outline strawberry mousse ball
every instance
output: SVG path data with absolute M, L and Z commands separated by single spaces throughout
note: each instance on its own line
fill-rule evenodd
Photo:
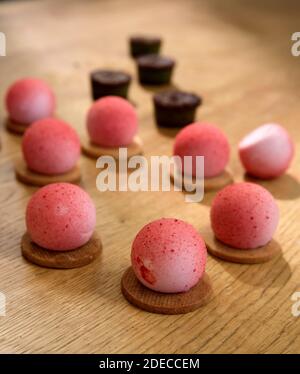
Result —
M 27 206 L 26 215 L 26 222 L 27 230 L 33 242 L 44 248 L 49 250 L 62 251 L 73 250 L 87 243 L 90 239 L 95 229 L 96 217 L 96 210 L 93 202 L 87 193 L 79 187 L 72 184 L 64 183 L 54 183 L 46 186 L 38 190 L 31 198 Z
M 80 155 L 80 140 L 74 129 L 66 123 L 60 120 L 52 118 L 48 118 L 34 122 L 26 131 L 22 143 L 22 147 L 23 155 L 29 169 L 40 174 L 53 175 L 63 174 L 69 171 L 74 167 L 78 160 Z
M 250 183 L 236 183 L 226 187 L 217 194 L 213 202 L 211 210 L 211 222 L 212 228 L 217 239 L 226 244 L 232 247 L 242 249 L 248 249 L 255 248 L 266 245 L 272 238 L 278 224 L 279 218 L 279 212 L 277 204 L 271 194 L 264 188 L 256 184 Z
M 6 97 L 6 106 L 10 119 L 20 124 L 26 125 L 43 118 L 53 116 L 55 109 L 55 98 L 53 92 L 47 84 L 41 80 L 32 78 L 26 78 L 16 82 L 8 89 Z
M 174 150 L 174 155 L 179 156 L 182 160 L 182 167 L 184 160 L 184 156 L 192 156 L 192 168 L 183 169 L 185 173 L 196 177 L 196 156 L 204 156 L 204 177 L 207 178 L 215 177 L 222 173 L 229 161 L 230 149 L 227 138 L 221 130 L 215 126 L 207 123 L 193 123 L 182 129 L 177 135 L 175 139 Z
M 292 160 L 294 153 L 294 144 L 287 131 L 281 126 L 277 124 L 266 124 L 259 127 L 247 135 L 239 144 L 239 155 L 242 163 L 248 174 L 261 179 L 269 179 L 278 177 L 284 173 L 288 168 Z
M 207 253 L 205 243 L 193 226 L 181 220 L 168 218 L 164 218 L 152 222 L 143 227 L 136 237 L 132 245 L 131 260 L 133 269 L 137 277 L 141 283 L 152 290 L 164 293 L 172 293 L 185 292 L 197 284 L 204 273 L 206 262 Z
M 132 143 L 133 139 L 137 132 L 138 122 L 136 112 L 133 106 L 126 100 L 122 98 L 114 96 L 107 96 L 94 102 L 89 111 L 87 117 L 87 127 L 91 142 L 97 145 L 105 147 L 115 147 L 126 146 Z

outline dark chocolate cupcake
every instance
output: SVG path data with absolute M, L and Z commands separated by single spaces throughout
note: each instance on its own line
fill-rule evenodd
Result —
M 135 58 L 144 55 L 155 54 L 159 54 L 160 49 L 162 42 L 160 38 L 159 37 L 143 36 L 132 36 L 129 41 L 130 45 L 130 52 L 131 56 Z
M 92 94 L 93 99 L 96 100 L 102 97 L 107 96 L 119 96 L 126 99 L 128 95 L 128 91 L 131 80 L 131 76 L 126 73 L 121 71 L 107 70 L 98 70 L 91 72 L 90 77 L 91 80 Z
M 150 85 L 160 85 L 169 84 L 171 80 L 173 69 L 175 65 L 175 61 L 171 58 L 152 54 L 153 55 L 146 55 L 138 58 L 137 61 L 139 80 L 141 84 Z
M 166 127 L 182 127 L 191 123 L 194 122 L 196 109 L 202 102 L 202 100 L 198 95 L 181 91 L 169 90 L 167 91 L 161 92 L 154 95 L 153 99 L 155 111 L 155 115 L 156 121 L 159 126 Z

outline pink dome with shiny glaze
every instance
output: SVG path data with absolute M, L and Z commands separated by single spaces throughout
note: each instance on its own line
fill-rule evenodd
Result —
M 183 166 L 183 162 L 184 156 L 193 156 L 193 162 L 192 169 L 183 169 L 186 173 L 196 176 L 196 156 L 204 156 L 204 176 L 208 178 L 217 176 L 223 172 L 229 160 L 230 150 L 229 144 L 227 139 L 223 132 L 220 129 L 213 125 L 205 123 L 193 123 L 183 128 L 176 136 L 174 146 L 174 155 L 181 156 Z
M 239 156 L 244 167 L 249 174 L 255 177 L 263 179 L 269 179 L 278 177 L 284 173 L 288 168 L 294 155 L 294 143 L 286 130 L 280 125 L 270 123 L 272 124 L 266 124 L 259 127 L 244 137 L 244 138 L 239 145 Z
M 242 249 L 248 249 L 255 248 L 266 245 L 272 238 L 279 222 L 279 209 L 272 195 L 264 188 L 256 184 L 250 183 L 238 183 L 227 186 L 218 193 L 213 201 L 210 214 L 212 228 L 217 239 L 226 244 L 232 247 Z
M 54 183 L 46 186 L 38 190 L 31 198 L 27 206 L 26 213 L 26 222 L 27 230 L 33 242 L 46 249 L 60 251 L 73 250 L 87 243 L 90 239 L 94 231 L 96 222 L 96 211 L 94 203 L 86 192 L 78 186 L 67 183 Z
M 172 293 L 185 292 L 197 284 L 200 279 L 203 275 L 205 270 L 207 253 L 205 244 L 202 238 L 193 226 L 181 220 L 169 218 L 163 218 L 152 222 L 143 227 L 137 235 L 132 245 L 131 260 L 134 272 L 142 284 L 151 289 L 159 292 L 168 293 Z
M 34 122 L 25 132 L 22 142 L 22 147 L 23 155 L 29 169 L 35 172 L 48 175 L 56 175 L 65 173 L 73 169 L 79 158 L 81 149 L 79 138 L 75 130 L 68 124 L 60 120 L 53 118 L 48 118 Z
M 87 116 L 87 128 L 91 141 L 95 144 L 106 147 L 115 147 L 126 146 L 132 143 L 133 139 L 137 132 L 138 122 L 135 108 L 126 100 L 122 98 L 114 96 L 107 96 L 95 101 L 92 105 Z
M 17 81 L 11 86 L 9 88 L 6 95 L 6 106 L 10 119 L 18 123 L 27 125 L 40 119 L 53 116 L 55 109 L 55 97 L 50 87 L 43 81 L 39 79 L 30 78 L 26 78 Z

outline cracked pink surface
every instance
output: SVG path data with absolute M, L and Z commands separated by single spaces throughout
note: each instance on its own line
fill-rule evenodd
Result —
M 12 85 L 9 88 L 6 95 L 6 107 L 10 118 L 17 123 L 25 124 L 29 124 L 40 119 L 53 116 L 55 109 L 55 97 L 50 87 L 42 80 L 31 78 L 26 78 L 17 81 Z
M 264 188 L 256 184 L 250 183 L 238 183 L 227 186 L 218 193 L 213 201 L 210 214 L 211 218 L 211 225 L 217 239 L 233 248 L 246 249 L 256 248 L 265 245 L 271 240 L 279 222 L 279 209 L 272 195 Z
M 131 260 L 134 272 L 142 284 L 151 289 L 159 292 L 170 293 L 185 292 L 198 283 L 205 270 L 207 253 L 205 244 L 202 238 L 193 226 L 181 220 L 170 218 L 163 218 L 152 222 L 143 227 L 137 235 L 132 245 Z
M 75 249 L 87 243 L 90 239 L 94 231 L 96 222 L 96 210 L 93 202 L 87 193 L 82 189 L 76 185 L 65 183 L 54 183 L 46 186 L 38 190 L 31 198 L 27 206 L 26 213 L 26 223 L 27 229 L 32 241 L 44 248 L 51 250 L 70 250 Z
M 87 128 L 91 141 L 95 144 L 106 147 L 113 147 L 126 146 L 132 143 L 132 141 L 137 132 L 138 126 L 138 122 L 135 108 L 126 100 L 122 98 L 114 96 L 107 96 L 94 102 L 90 108 L 87 117 Z

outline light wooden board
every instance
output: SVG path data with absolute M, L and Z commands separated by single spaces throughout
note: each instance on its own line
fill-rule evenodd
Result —
M 284 257 L 266 264 L 251 266 L 225 263 L 209 257 L 207 270 L 213 282 L 215 299 L 200 311 L 181 316 L 164 316 L 149 314 L 128 304 L 121 295 L 120 278 L 129 264 L 130 246 L 138 230 L 149 221 L 164 216 L 187 220 L 202 232 L 207 230 L 212 193 L 207 194 L 203 202 L 198 204 L 185 203 L 181 192 L 99 193 L 95 185 L 97 171 L 94 160 L 82 157 L 83 185 L 95 201 L 97 208 L 97 229 L 103 240 L 103 255 L 97 262 L 84 268 L 66 271 L 43 269 L 27 263 L 20 255 L 20 241 L 25 229 L 24 214 L 26 203 L 35 189 L 16 182 L 13 169 L 14 159 L 20 155 L 20 138 L 9 134 L 1 127 L 0 177 L 0 289 L 7 296 L 7 316 L 0 318 L 0 352 L 122 353 L 196 353 L 200 352 L 273 353 L 300 353 L 300 320 L 291 315 L 291 295 L 300 289 L 300 189 L 299 185 L 300 139 L 300 58 L 291 57 L 291 32 L 298 31 L 300 6 L 294 1 L 220 1 L 214 0 L 190 1 L 60 1 L 6 2 L 0 4 L 0 27 L 7 35 L 7 57 L 0 57 L 0 72 L 1 122 L 6 118 L 3 101 L 6 88 L 16 79 L 25 76 L 39 76 L 49 81 L 57 95 L 58 115 L 73 125 L 81 135 L 85 135 L 85 116 L 90 103 L 88 74 L 93 68 L 106 67 L 121 68 L 135 74 L 134 62 L 128 57 L 127 36 L 135 32 L 159 33 L 164 39 L 163 51 L 177 59 L 174 83 L 181 88 L 203 94 L 204 104 L 198 112 L 198 119 L 216 123 L 228 134 L 232 148 L 230 166 L 237 181 L 243 180 L 243 172 L 238 159 L 236 149 L 239 138 L 263 122 L 278 121 L 288 128 L 297 145 L 297 153 L 289 174 L 279 180 L 264 184 L 277 199 L 281 212 L 281 222 L 274 238 L 282 244 Z M 152 112 L 151 91 L 143 89 L 134 81 L 129 95 L 136 102 L 140 123 L 140 134 L 145 144 L 145 156 L 171 154 L 173 138 L 156 130 Z

